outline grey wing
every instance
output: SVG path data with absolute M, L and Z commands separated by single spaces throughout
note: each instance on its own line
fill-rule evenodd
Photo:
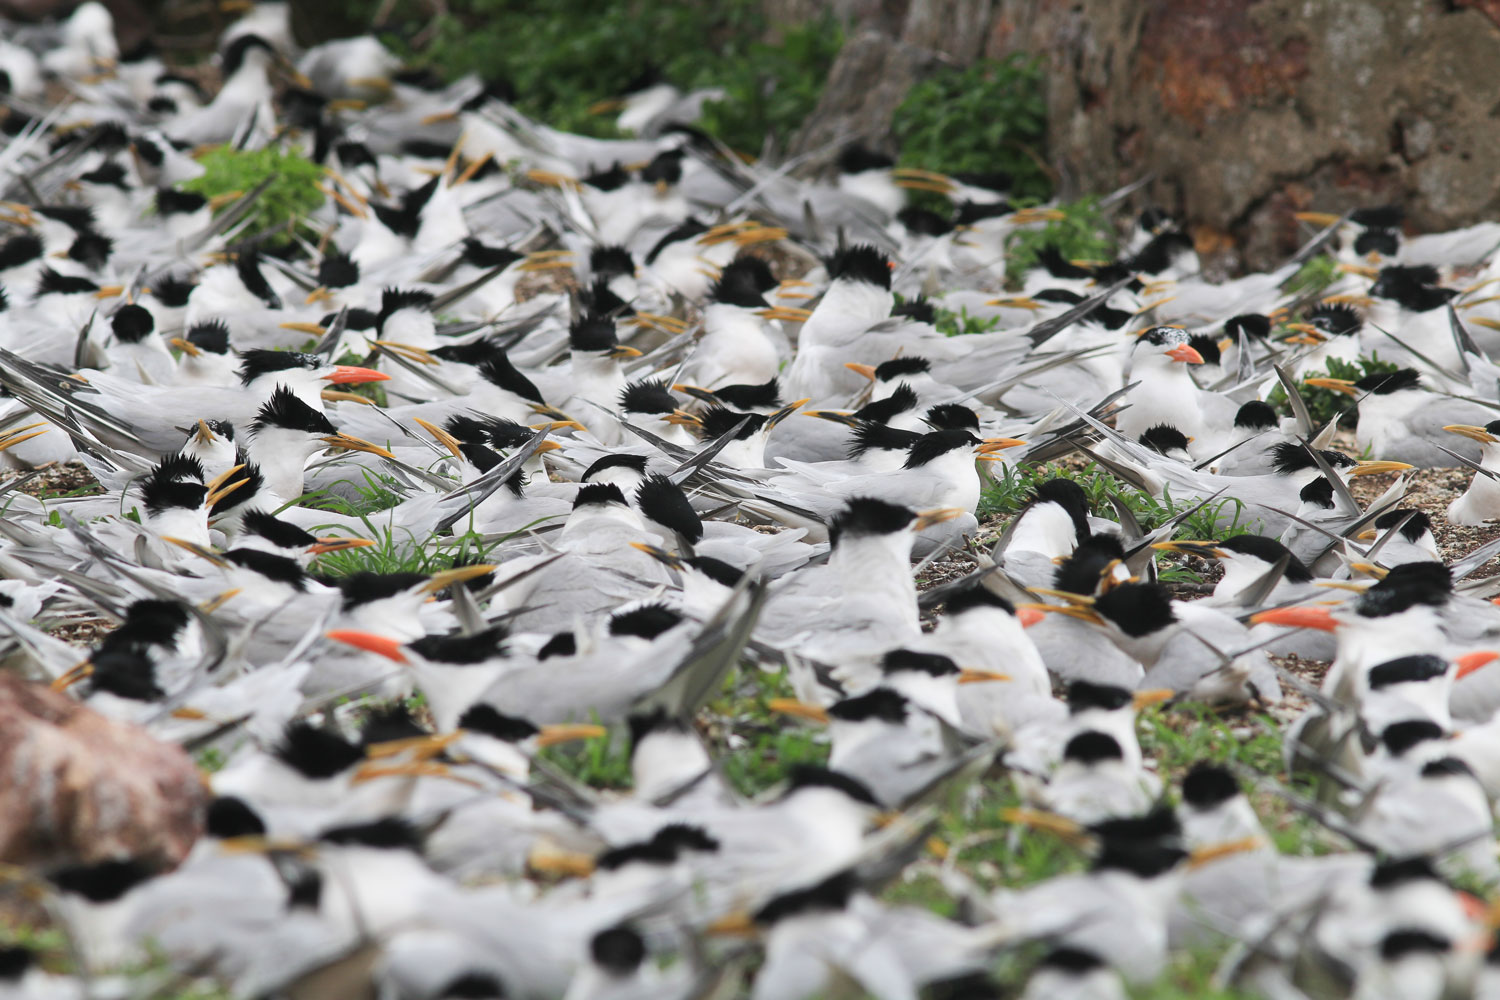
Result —
M 1492 719 L 1500 709 L 1500 668 L 1500 660 L 1481 668 L 1457 680 L 1450 694 L 1449 707 L 1456 722 L 1471 724 L 1485 723 Z

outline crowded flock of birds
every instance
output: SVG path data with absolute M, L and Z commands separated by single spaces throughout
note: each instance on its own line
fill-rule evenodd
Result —
M 573 136 L 519 115 L 502 87 L 408 71 L 371 37 L 295 51 L 282 3 L 260 3 L 223 34 L 217 95 L 150 57 L 121 58 L 106 10 L 92 1 L 55 27 L 7 27 L 0 54 L 7 140 L 0 149 L 1 621 L 6 667 L 217 761 L 201 840 L 177 867 L 134 856 L 10 874 L 3 890 L 47 900 L 73 959 L 64 973 L 18 944 L 0 950 L 0 994 L 38 997 L 135 996 L 122 973 L 155 955 L 182 976 L 209 976 L 238 996 L 511 997 L 1122 997 L 1198 948 L 1219 948 L 1218 981 L 1267 997 L 1500 997 L 1493 804 L 1500 788 L 1500 578 L 1484 576 L 1500 543 L 1444 554 L 1430 513 L 1402 505 L 1411 467 L 1463 467 L 1473 479 L 1445 518 L 1473 529 L 1500 516 L 1500 224 L 1408 239 L 1394 208 L 1302 219 L 1307 244 L 1278 270 L 1209 283 L 1188 238 L 1161 212 L 1140 212 L 1114 261 L 1076 261 L 1049 245 L 1029 269 L 1005 269 L 1010 237 L 1057 218 L 1055 208 L 1011 206 L 1004 177 L 928 174 L 848 143 L 827 179 L 734 156 L 688 125 L 701 99 L 658 84 L 625 97 L 617 141 Z M 1136 712 L 1158 702 L 1283 713 L 1288 780 L 1198 763 L 1173 787 L 1141 751 Z M 1087 861 L 1075 872 L 1024 886 L 983 883 L 933 834 L 936 811 L 1012 785 L 1021 798 L 994 838 L 1062 838 Z M 194 154 L 219 145 L 292 150 L 320 164 L 326 200 L 292 229 L 253 230 L 259 187 L 210 200 L 181 186 L 203 172 Z M 824 731 L 830 755 L 753 799 L 738 793 L 721 766 L 747 720 L 702 712 L 728 685 L 755 686 L 785 684 L 765 705 L 778 728 Z M 1069 455 L 1083 457 L 1171 514 L 1143 526 L 1127 496 L 1091 496 L 1070 477 L 1038 478 L 1005 521 L 979 526 L 981 487 Z M 594 790 L 540 751 L 563 741 L 603 736 L 629 758 L 629 790 Z M 1245 792 L 1305 814 L 1340 849 L 1314 856 L 1280 854 Z M 1187 555 L 1222 569 L 1210 595 L 1183 601 L 1158 579 L 1158 561 Z M 957 916 L 884 902 L 882 890 L 915 870 L 937 874 Z M 39 500 L 27 482 L 76 460 L 100 489 Z M 93 618 L 115 623 L 83 660 L 53 630 Z M 1309 384 L 1345 395 L 1345 415 L 1315 427 L 1301 396 Z M 1319 253 L 1338 261 L 1332 285 L 1298 293 L 1290 279 Z M 1356 381 L 1330 377 L 1329 361 L 1391 361 Z M 1350 487 L 1359 476 L 1403 472 L 1367 504 Z M 1332 664 L 1319 682 L 1280 669 L 1290 654 Z M 951 212 L 907 206 L 910 190 L 947 196 Z M 945 337 L 934 323 L 956 314 L 983 331 Z

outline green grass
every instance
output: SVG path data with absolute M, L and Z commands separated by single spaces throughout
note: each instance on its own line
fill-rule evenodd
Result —
M 599 790 L 627 790 L 632 787 L 629 741 L 622 732 L 612 732 L 604 735 L 577 742 L 547 747 L 541 750 L 539 756 L 582 783 Z
M 1108 497 L 1112 494 L 1119 496 L 1147 531 L 1194 504 L 1175 501 L 1167 491 L 1162 498 L 1156 498 L 1137 490 L 1090 462 L 1081 469 L 1059 464 L 1034 464 L 1004 467 L 1001 476 L 982 492 L 976 513 L 981 520 L 1017 512 L 1022 508 L 1038 484 L 1054 478 L 1067 478 L 1076 482 L 1084 491 L 1094 515 L 1114 520 L 1118 520 Z M 1236 499 L 1225 499 L 1207 505 L 1184 520 L 1174 534 L 1174 538 L 1223 539 L 1249 531 L 1240 523 L 1244 505 Z M 1226 518 L 1229 524 L 1218 523 Z
M 413 540 L 400 538 L 389 528 L 375 528 L 366 521 L 370 536 L 376 539 L 376 545 L 326 553 L 317 557 L 312 565 L 312 571 L 333 577 L 349 576 L 361 572 L 390 573 L 405 572 L 436 573 L 458 566 L 482 563 L 498 545 L 499 541 L 486 542 L 479 533 L 469 532 L 450 538 L 432 538 L 425 544 L 416 544 Z
M 708 733 L 715 758 L 721 759 L 726 777 L 741 795 L 756 796 L 786 779 L 792 767 L 799 764 L 826 765 L 829 749 L 826 729 L 775 712 L 768 707 L 769 699 L 794 696 L 784 672 L 774 673 L 747 667 L 730 676 L 721 695 L 707 704 Z
M 1341 426 L 1347 429 L 1355 426 L 1357 409 L 1355 397 L 1336 391 L 1299 383 L 1298 390 L 1307 408 L 1315 428 L 1321 427 L 1342 413 Z M 1354 381 L 1370 374 L 1392 372 L 1400 368 L 1397 364 L 1380 360 L 1377 352 L 1368 358 L 1360 358 L 1351 363 L 1332 358 L 1325 360 L 1326 376 Z M 1293 415 L 1286 391 L 1278 382 L 1266 400 L 1282 416 Z
M 827 733 L 820 726 L 806 725 L 768 709 L 768 699 L 792 696 L 784 673 L 771 674 L 751 667 L 731 674 L 721 695 L 709 703 L 705 714 L 711 751 L 734 790 L 747 797 L 757 796 L 786 780 L 792 767 L 799 764 L 826 764 L 828 753 Z M 632 786 L 629 742 L 618 725 L 608 735 L 545 749 L 541 756 L 574 778 L 598 789 L 625 790 Z
M 312 233 L 303 220 L 324 203 L 325 197 L 319 187 L 325 175 L 318 165 L 297 153 L 270 146 L 263 149 L 239 151 L 227 145 L 214 148 L 198 159 L 206 172 L 199 177 L 182 183 L 180 187 L 211 199 L 221 195 L 248 192 L 268 178 L 275 178 L 257 200 L 250 212 L 246 233 L 251 235 L 270 230 L 276 232 L 268 241 L 276 245 L 289 243 L 300 226 L 304 234 Z
M 900 164 L 947 173 L 1004 171 L 1012 176 L 1011 194 L 1016 198 L 1045 199 L 1051 196 L 1054 181 L 1045 165 L 1046 106 L 1043 67 L 1039 59 L 1018 54 L 1001 61 L 980 60 L 965 68 L 942 68 L 912 87 L 895 113 L 891 129 L 901 148 Z
M 95 482 L 67 490 L 44 490 L 36 495 L 38 500 L 43 501 L 88 497 L 102 494 L 106 492 L 101 484 Z
M 403 497 L 393 489 L 397 482 L 394 477 L 363 470 L 363 483 L 355 484 L 356 498 L 350 499 L 327 489 L 310 491 L 294 501 L 295 505 L 326 511 L 349 517 L 364 517 L 394 507 L 402 501 Z

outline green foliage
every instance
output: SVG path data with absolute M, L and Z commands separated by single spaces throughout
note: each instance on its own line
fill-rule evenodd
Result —
M 965 68 L 943 69 L 912 87 L 895 114 L 892 130 L 901 147 L 901 164 L 947 173 L 1004 171 L 1012 176 L 1011 192 L 1015 197 L 1044 199 L 1052 195 L 1053 182 L 1044 166 L 1046 117 L 1043 69 L 1039 60 L 1018 54 L 1001 61 L 980 60 Z
M 1255 732 L 1249 736 L 1237 731 L 1224 719 L 1201 705 L 1184 705 L 1167 712 L 1154 708 L 1142 711 L 1138 724 L 1143 755 L 1155 760 L 1163 778 L 1178 779 L 1194 766 L 1201 763 L 1225 765 L 1238 764 L 1262 774 L 1273 774 L 1281 770 L 1282 737 L 1279 726 L 1271 715 L 1260 715 L 1251 720 L 1235 720 L 1244 729 L 1246 721 L 1252 722 Z
M 829 751 L 826 735 L 819 730 L 808 728 L 799 729 L 783 721 L 780 730 L 759 727 L 749 735 L 749 744 L 738 751 L 731 751 L 723 761 L 725 775 L 736 790 L 747 796 L 757 795 L 787 778 L 791 768 L 799 764 L 826 765 Z
M 616 135 L 612 116 L 590 110 L 599 101 L 621 96 L 651 71 L 681 88 L 723 87 L 726 99 L 706 106 L 702 127 L 736 149 L 756 153 L 768 135 L 784 140 L 812 110 L 843 36 L 833 20 L 781 27 L 778 43 L 759 41 L 768 24 L 754 0 L 727 0 L 714 4 L 682 4 L 664 0 L 603 4 L 590 0 L 459 0 L 437 19 L 434 38 L 418 58 L 450 79 L 473 71 L 488 79 L 505 78 L 514 86 L 519 110 L 556 128 L 604 137 Z
M 699 126 L 738 152 L 758 155 L 768 137 L 780 148 L 816 107 L 828 72 L 842 44 L 842 29 L 831 17 L 817 22 L 785 28 L 778 45 L 755 41 L 734 45 L 729 56 L 718 61 L 687 60 L 696 70 L 686 77 L 693 86 L 722 87 L 725 99 L 707 104 Z
M 1195 504 L 1173 500 L 1168 489 L 1162 498 L 1153 497 L 1132 487 L 1090 462 L 1081 468 L 1057 464 L 1006 465 L 994 484 L 982 491 L 976 514 L 981 519 L 1018 512 L 1038 484 L 1054 478 L 1067 478 L 1076 482 L 1084 491 L 1094 515 L 1118 521 L 1109 496 L 1117 495 L 1132 512 L 1145 530 L 1149 530 Z M 1176 538 L 1221 539 L 1244 533 L 1249 529 L 1240 524 L 1244 506 L 1238 499 L 1226 499 L 1208 504 L 1183 520 L 1174 534 Z
M 301 155 L 272 146 L 263 149 L 240 151 L 225 145 L 211 149 L 199 159 L 206 172 L 199 177 L 182 183 L 180 187 L 211 199 L 237 192 L 248 192 L 268 178 L 274 178 L 250 211 L 246 232 L 252 235 L 267 231 L 275 231 L 269 242 L 282 245 L 289 243 L 304 218 L 323 204 L 325 197 L 319 186 L 324 176 L 319 166 Z
M 791 697 L 793 693 L 784 671 L 776 673 L 747 668 L 730 677 L 721 696 L 707 705 L 708 716 L 715 721 L 710 727 L 710 737 L 715 740 L 733 731 L 737 739 L 715 746 L 715 756 L 722 760 L 725 776 L 736 790 L 747 796 L 757 795 L 785 780 L 791 768 L 799 763 L 826 765 L 829 749 L 827 733 L 822 727 L 806 724 L 771 710 L 768 705 L 771 698 Z
M 983 782 L 983 796 L 976 802 L 965 802 L 962 791 L 956 788 L 940 818 L 940 835 L 950 856 L 957 852 L 956 864 L 964 871 L 973 869 L 979 884 L 985 888 L 1024 887 L 1086 867 L 1086 858 L 1078 846 L 1050 833 L 1015 824 L 1005 816 L 1005 811 L 1026 805 L 1011 780 Z
M 1055 246 L 1065 259 L 1103 261 L 1115 259 L 1116 246 L 1111 223 L 1099 209 L 1096 197 L 1086 197 L 1074 202 L 1055 206 L 1065 215 L 1061 220 L 1050 222 L 1040 228 L 1024 228 L 1013 233 L 1008 243 L 1006 272 L 1010 282 L 1017 285 L 1025 272 L 1036 265 L 1039 253 L 1048 246 Z
M 1340 414 L 1345 414 L 1342 424 L 1346 428 L 1354 426 L 1357 405 L 1354 397 L 1334 390 L 1299 384 L 1298 389 L 1315 426 L 1323 426 Z M 1380 360 L 1377 353 L 1368 358 L 1360 358 L 1351 363 L 1333 358 L 1326 359 L 1325 368 L 1328 377 L 1356 381 L 1367 375 L 1397 371 L 1400 365 Z M 1278 383 L 1266 400 L 1281 416 L 1293 415 L 1285 389 Z
M 949 337 L 990 332 L 999 325 L 1000 316 L 983 317 L 970 315 L 964 306 L 957 312 L 941 308 L 936 309 L 935 329 Z
M 1292 295 L 1303 294 L 1316 295 L 1331 284 L 1339 276 L 1338 263 L 1333 257 L 1319 254 L 1307 260 L 1286 286 L 1285 291 Z

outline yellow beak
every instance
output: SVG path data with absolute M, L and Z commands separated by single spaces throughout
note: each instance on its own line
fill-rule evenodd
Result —
M 1138 711 L 1150 706 L 1163 703 L 1174 697 L 1175 693 L 1172 689 L 1151 689 L 1135 692 L 1132 699 L 1133 708 Z
M 1489 444 L 1500 441 L 1496 436 L 1491 434 L 1482 427 L 1474 425 L 1445 425 L 1442 430 L 1460 435 L 1483 444 Z
M 1357 395 L 1359 391 L 1351 380 L 1326 377 L 1316 377 L 1304 379 L 1304 384 L 1349 395 Z
M 912 530 L 921 531 L 933 526 L 949 521 L 966 513 L 962 508 L 950 507 L 919 512 L 917 519 L 913 524 Z
M 460 443 L 452 435 L 442 428 L 420 417 L 414 417 L 413 420 L 449 451 L 455 458 L 462 458 Z
M 421 591 L 429 593 L 435 593 L 457 583 L 462 583 L 485 575 L 494 571 L 497 567 L 492 564 L 478 564 L 458 567 L 433 574 L 427 582 L 421 586 Z
M 1406 471 L 1415 467 L 1406 463 L 1391 461 L 1359 461 L 1349 475 L 1355 477 L 1385 474 Z
M 562 724 L 541 726 L 537 739 L 538 745 L 543 747 L 605 736 L 608 731 L 604 726 L 588 724 Z
M 0 453 L 21 443 L 46 433 L 52 428 L 44 421 L 38 421 L 11 430 L 0 435 Z M 37 430 L 32 430 L 39 427 L 43 429 Z
M 348 450 L 369 453 L 383 458 L 394 459 L 395 455 L 387 449 L 364 440 L 342 433 L 326 436 L 320 439 L 330 446 Z
M 783 714 L 790 715 L 813 722 L 826 725 L 830 720 L 827 711 L 820 706 L 790 698 L 774 698 L 767 701 L 767 706 L 770 710 Z

